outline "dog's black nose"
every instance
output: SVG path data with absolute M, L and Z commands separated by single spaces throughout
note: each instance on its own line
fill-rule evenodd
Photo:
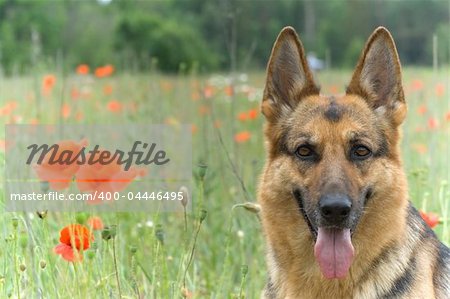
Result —
M 319 203 L 319 208 L 321 216 L 331 225 L 338 225 L 345 221 L 349 215 L 352 207 L 352 203 L 349 197 L 344 195 L 338 194 L 333 194 L 331 195 L 325 195 L 320 198 Z

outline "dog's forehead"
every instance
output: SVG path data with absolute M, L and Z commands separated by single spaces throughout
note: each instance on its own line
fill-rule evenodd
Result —
M 307 132 L 311 135 L 316 135 L 322 133 L 329 135 L 332 131 L 340 132 L 348 138 L 352 138 L 352 134 L 356 132 L 366 131 L 376 125 L 376 120 L 373 112 L 361 97 L 350 95 L 316 95 L 302 99 L 289 120 L 289 125 L 293 130 L 294 135 L 301 132 Z
M 334 123 L 338 123 L 342 121 L 348 121 L 367 122 L 367 117 L 373 116 L 373 112 L 368 106 L 366 102 L 361 97 L 350 95 L 314 95 L 302 99 L 293 114 L 297 121 L 304 123 L 310 122 L 311 120 L 315 119 L 327 121 Z

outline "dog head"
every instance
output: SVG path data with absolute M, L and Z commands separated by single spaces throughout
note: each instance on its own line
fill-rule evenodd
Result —
M 401 80 L 401 69 L 395 45 L 390 33 L 382 27 L 375 30 L 368 40 L 344 95 L 321 95 L 308 66 L 302 45 L 294 29 L 286 26 L 280 33 L 273 48 L 267 70 L 267 78 L 262 105 L 262 112 L 267 120 L 265 131 L 268 149 L 268 159 L 260 193 L 272 192 L 273 196 L 263 196 L 262 204 L 267 213 L 284 217 L 291 223 L 305 222 L 314 243 L 314 255 L 325 278 L 345 278 L 353 260 L 354 252 L 352 237 L 361 220 L 365 209 L 375 194 L 394 192 L 392 185 L 396 179 L 396 173 L 401 167 L 398 145 L 399 141 L 399 126 L 407 115 Z

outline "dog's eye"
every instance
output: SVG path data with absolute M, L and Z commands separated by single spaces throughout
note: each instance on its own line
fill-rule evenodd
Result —
M 354 147 L 353 148 L 351 154 L 352 158 L 357 159 L 365 159 L 371 156 L 372 152 L 365 146 L 359 145 Z
M 299 147 L 298 148 L 296 151 L 296 155 L 301 158 L 306 159 L 311 158 L 314 156 L 314 152 L 310 147 L 306 145 L 303 145 Z

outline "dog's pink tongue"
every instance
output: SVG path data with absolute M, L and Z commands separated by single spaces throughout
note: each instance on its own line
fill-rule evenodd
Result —
M 314 249 L 314 252 L 316 259 L 319 264 L 322 273 L 327 279 L 340 278 L 345 278 L 353 261 L 354 254 L 354 250 L 351 240 L 350 229 L 334 229 L 318 228 L 318 234 Z

